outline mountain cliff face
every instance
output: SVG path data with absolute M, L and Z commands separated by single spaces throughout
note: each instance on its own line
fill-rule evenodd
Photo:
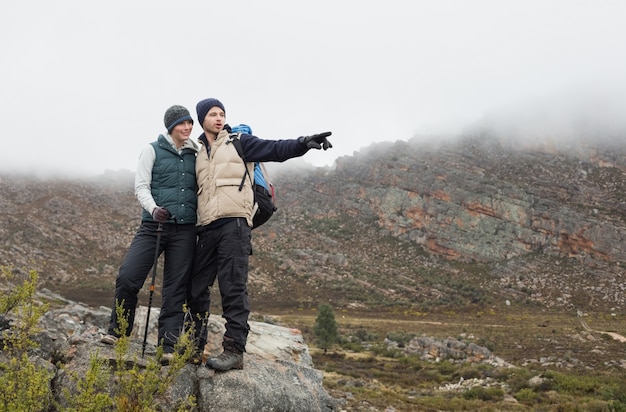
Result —
M 254 311 L 308 309 L 326 301 L 346 310 L 400 313 L 443 310 L 474 305 L 490 305 L 494 300 L 505 299 L 580 310 L 620 308 L 626 303 L 623 263 L 626 257 L 626 159 L 624 145 L 571 143 L 565 150 L 548 144 L 525 146 L 479 135 L 435 143 L 423 143 L 417 140 L 375 145 L 350 157 L 339 158 L 336 170 L 320 169 L 298 172 L 277 168 L 272 171 L 278 194 L 278 212 L 266 225 L 254 231 L 249 291 Z M 109 176 L 97 181 L 45 181 L 6 175 L 0 177 L 0 205 L 5 214 L 0 229 L 0 263 L 6 265 L 39 269 L 46 286 L 73 299 L 110 306 L 115 275 L 139 221 L 140 208 L 132 192 L 132 176 Z
M 496 140 L 469 139 L 434 147 L 412 142 L 399 142 L 387 150 L 384 146 L 368 155 L 341 159 L 335 172 L 318 185 L 320 192 L 331 196 L 326 199 L 336 203 L 333 208 L 376 220 L 376 224 L 396 238 L 417 243 L 430 253 L 457 260 L 490 262 L 540 252 L 561 256 L 596 259 L 612 262 L 623 261 L 626 256 L 624 237 L 626 202 L 626 160 L 622 150 L 578 147 L 576 152 L 562 153 L 506 148 Z

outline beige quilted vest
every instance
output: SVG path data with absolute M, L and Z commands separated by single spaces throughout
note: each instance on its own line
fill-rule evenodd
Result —
M 198 187 L 198 215 L 197 226 L 207 225 L 221 218 L 232 217 L 242 217 L 246 219 L 250 227 L 252 227 L 253 201 L 254 196 L 249 177 L 246 177 L 241 191 L 239 190 L 245 170 L 243 161 L 229 139 L 229 134 L 226 130 L 222 130 L 211 147 L 210 158 L 204 144 L 201 140 L 196 163 L 196 176 Z M 249 174 L 253 176 L 253 163 L 247 163 Z

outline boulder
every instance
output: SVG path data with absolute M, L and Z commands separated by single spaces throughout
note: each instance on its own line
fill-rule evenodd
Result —
M 322 373 L 314 368 L 308 348 L 299 330 L 267 323 L 251 321 L 249 339 L 244 359 L 244 369 L 225 372 L 216 372 L 203 366 L 185 365 L 175 377 L 171 386 L 154 406 L 155 410 L 176 410 L 191 394 L 195 397 L 198 411 L 289 411 L 294 412 L 335 411 L 337 403 L 322 386 Z M 68 404 L 64 397 L 75 393 L 77 380 L 85 377 L 94 354 L 108 364 L 115 366 L 116 355 L 114 346 L 101 343 L 100 338 L 106 331 L 111 308 L 91 308 L 79 303 L 65 300 L 65 306 L 47 312 L 41 319 L 42 332 L 34 338 L 41 344 L 36 355 L 56 370 L 51 386 L 60 405 Z M 156 321 L 159 309 L 152 309 L 145 358 L 141 357 L 146 308 L 138 308 L 126 366 L 138 365 L 141 370 L 156 354 Z M 204 351 L 208 354 L 218 354 L 221 350 L 221 342 L 224 329 L 224 320 L 218 316 L 211 315 L 209 327 L 209 341 Z M 162 373 L 166 373 L 168 367 L 162 367 Z M 55 296 L 56 301 L 62 298 Z

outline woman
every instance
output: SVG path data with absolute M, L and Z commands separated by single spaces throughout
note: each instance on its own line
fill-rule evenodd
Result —
M 125 332 L 128 337 L 132 330 L 139 293 L 155 261 L 155 257 L 165 253 L 163 274 L 162 303 L 158 324 L 158 339 L 163 348 L 162 363 L 169 363 L 173 356 L 174 346 L 182 328 L 184 315 L 183 308 L 186 296 L 186 287 L 190 273 L 196 240 L 196 224 L 197 188 L 195 174 L 195 165 L 198 146 L 190 137 L 194 121 L 185 107 L 176 105 L 168 108 L 163 119 L 167 133 L 145 147 L 139 158 L 135 180 L 135 193 L 143 209 L 141 223 L 120 268 L 116 283 L 114 305 L 123 307 L 123 315 L 128 321 L 129 326 Z M 101 339 L 102 343 L 114 344 L 120 336 L 118 317 L 115 306 L 112 310 L 108 334 Z

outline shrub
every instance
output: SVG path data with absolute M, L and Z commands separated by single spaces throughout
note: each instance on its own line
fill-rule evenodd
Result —
M 115 346 L 116 360 L 114 369 L 96 353 L 91 354 L 89 367 L 85 375 L 80 377 L 75 373 L 67 373 L 75 384 L 75 391 L 65 390 L 63 394 L 65 404 L 61 406 L 54 398 L 50 384 L 54 376 L 53 368 L 44 362 L 38 363 L 37 358 L 28 356 L 39 345 L 30 338 L 40 331 L 38 322 L 49 306 L 36 301 L 35 296 L 38 274 L 33 269 L 20 286 L 11 285 L 15 277 L 9 268 L 1 267 L 1 276 L 11 287 L 0 296 L 0 313 L 9 314 L 13 320 L 9 328 L 2 331 L 2 360 L 0 364 L 0 412 L 22 412 L 56 410 L 74 412 L 112 410 L 131 412 L 153 411 L 157 398 L 165 393 L 193 353 L 192 331 L 188 331 L 180 337 L 175 347 L 175 355 L 169 367 L 163 370 L 160 365 L 162 346 L 158 346 L 156 359 L 149 359 L 144 369 L 140 369 L 136 354 L 131 356 L 129 339 L 123 333 L 129 325 L 120 306 L 117 310 L 122 336 Z M 193 410 L 196 400 L 191 396 L 181 402 L 178 411 Z
M 463 399 L 477 399 L 483 401 L 498 401 L 504 399 L 504 392 L 501 388 L 493 387 L 473 387 L 463 393 Z
M 74 373 L 73 377 L 78 380 L 76 393 L 70 393 L 66 390 L 65 396 L 69 403 L 68 411 L 101 410 L 112 405 L 119 411 L 146 412 L 153 411 L 156 402 L 167 390 L 193 353 L 192 332 L 188 331 L 181 335 L 175 346 L 174 357 L 167 368 L 162 369 L 160 363 L 163 352 L 162 346 L 157 347 L 156 357 L 150 357 L 145 364 L 145 368 L 141 367 L 136 353 L 132 354 L 130 348 L 130 339 L 125 333 L 129 325 L 121 305 L 117 305 L 116 310 L 119 328 L 118 332 L 121 336 L 115 346 L 115 369 L 110 367 L 95 354 L 91 358 L 90 367 L 85 376 L 83 384 Z M 179 406 L 179 411 L 192 410 L 195 405 L 195 399 L 191 395 Z
M 108 409 L 114 405 L 114 401 L 108 393 L 108 385 L 111 373 L 109 366 L 104 360 L 98 357 L 97 352 L 90 357 L 90 366 L 82 380 L 75 372 L 70 374 L 77 383 L 77 391 L 73 394 L 66 390 L 65 395 L 69 401 L 65 411 L 69 412 L 90 411 L 99 411 Z
M 553 382 L 554 389 L 561 393 L 577 395 L 583 394 L 590 395 L 599 393 L 602 385 L 602 383 L 596 376 L 576 375 L 568 375 L 553 371 L 546 372 L 546 376 Z
M 529 388 L 524 388 L 515 393 L 514 398 L 518 400 L 519 402 L 527 405 L 531 405 L 537 401 L 539 397 L 539 395 L 531 389 Z
M 2 339 L 2 350 L 6 358 L 0 365 L 0 412 L 9 411 L 25 411 L 46 410 L 53 404 L 53 398 L 49 383 L 53 376 L 53 372 L 42 365 L 36 364 L 36 360 L 29 357 L 29 352 L 39 346 L 30 337 L 40 331 L 37 325 L 40 318 L 47 309 L 46 305 L 37 305 L 34 298 L 38 276 L 37 271 L 31 270 L 21 285 L 14 286 L 0 297 L 0 310 L 4 315 L 11 314 L 14 318 L 10 329 L 3 330 Z M 14 280 L 13 272 L 7 267 L 2 266 L 0 275 L 10 283 Z
M 362 329 L 357 330 L 355 334 L 355 336 L 361 340 L 362 341 L 373 341 L 377 339 L 377 335 L 375 334 L 369 333 L 366 329 L 360 328 Z
M 618 401 L 610 401 L 607 406 L 609 412 L 626 412 L 626 403 L 625 403 Z
M 481 378 L 485 376 L 485 373 L 481 367 L 479 367 L 483 365 L 469 364 L 471 365 L 464 365 L 457 369 L 452 375 L 453 378 L 459 378 L 461 377 L 466 380 L 476 378 Z
M 403 347 L 409 342 L 416 336 L 414 333 L 409 333 L 402 331 L 392 331 L 387 334 L 387 338 L 391 341 L 397 342 L 399 347 Z

